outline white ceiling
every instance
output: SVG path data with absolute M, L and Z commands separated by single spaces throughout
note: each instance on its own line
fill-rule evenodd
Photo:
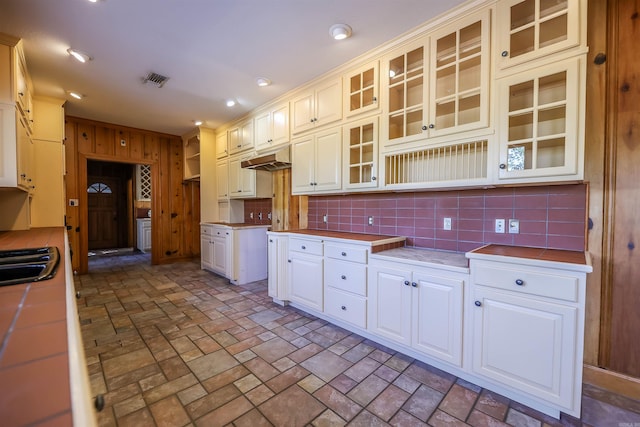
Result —
M 122 125 L 180 135 L 194 128 L 193 119 L 203 120 L 205 126 L 214 128 L 243 114 L 334 68 L 387 42 L 457 5 L 464 0 L 121 0 L 101 0 L 94 4 L 86 0 L 0 0 L 0 31 L 24 39 L 26 62 L 34 84 L 35 95 L 66 98 L 66 114 Z M 336 23 L 348 23 L 353 29 L 353 37 L 339 42 L 329 38 L 329 27 Z M 142 78 L 152 71 L 171 78 L 162 88 L 142 84 Z M 70 46 L 93 56 L 93 61 L 82 64 L 70 58 L 66 51 Z M 274 84 L 265 88 L 257 87 L 255 79 L 261 76 L 271 79 Z M 87 96 L 79 102 L 67 95 L 67 91 L 75 91 Z M 234 97 L 240 104 L 228 109 L 224 101 Z

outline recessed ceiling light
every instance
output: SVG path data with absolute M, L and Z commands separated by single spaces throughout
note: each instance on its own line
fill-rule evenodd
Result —
M 76 92 L 70 91 L 67 93 L 72 97 L 79 100 L 83 98 L 84 96 Z
M 342 40 L 347 38 L 352 35 L 352 30 L 350 26 L 345 24 L 335 24 L 330 27 L 330 36 L 336 40 Z
M 199 126 L 203 124 L 203 122 L 199 120 L 195 120 L 194 123 L 197 126 Z
M 73 49 L 69 48 L 67 51 L 70 55 L 80 62 L 85 63 L 91 60 L 92 58 L 87 54 L 83 52 Z
M 226 103 L 227 107 L 231 107 L 235 106 L 236 102 L 235 100 L 231 99 L 227 100 Z
M 268 79 L 263 77 L 260 77 L 256 79 L 256 83 L 261 87 L 269 86 L 271 83 L 272 82 Z

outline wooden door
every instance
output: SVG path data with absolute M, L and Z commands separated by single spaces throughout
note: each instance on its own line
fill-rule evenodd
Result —
M 621 1 L 611 3 L 611 25 L 614 29 L 613 36 L 609 41 L 610 52 L 606 55 L 611 75 L 609 88 L 613 99 L 608 109 L 608 122 L 612 128 L 609 134 L 611 139 L 606 142 L 610 166 L 606 178 L 609 182 L 608 204 L 605 208 L 610 224 L 610 235 L 604 237 L 605 247 L 606 274 L 603 282 L 602 323 L 600 355 L 600 365 L 608 369 L 640 379 L 640 341 L 637 336 L 640 329 L 640 311 L 637 306 L 640 299 L 640 287 L 637 282 L 640 275 L 640 202 L 638 184 L 640 180 L 640 146 L 638 142 L 637 130 L 640 123 L 640 83 L 640 60 L 636 52 L 640 29 L 636 19 L 640 1 Z
M 89 249 L 97 249 L 116 248 L 118 245 L 119 229 L 118 224 L 119 208 L 118 201 L 119 199 L 120 179 L 113 177 L 88 177 L 88 186 L 87 190 L 88 196 Z

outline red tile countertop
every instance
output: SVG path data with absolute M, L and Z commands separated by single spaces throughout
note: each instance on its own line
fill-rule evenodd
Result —
M 2 336 L 0 347 L 0 410 L 2 425 L 17 426 L 45 422 L 49 425 L 73 425 L 72 417 L 69 372 L 69 361 L 66 310 L 66 284 L 64 230 L 60 227 L 34 229 L 27 231 L 0 232 L 0 249 L 30 248 L 46 246 L 57 246 L 62 257 L 55 277 L 46 281 L 0 287 L 0 332 Z

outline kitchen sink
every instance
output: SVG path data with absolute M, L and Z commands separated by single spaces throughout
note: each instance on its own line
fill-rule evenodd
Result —
M 32 282 L 47 280 L 55 276 L 60 259 L 58 247 L 40 247 L 38 248 L 31 248 L 0 251 L 0 286 L 4 286 Z

